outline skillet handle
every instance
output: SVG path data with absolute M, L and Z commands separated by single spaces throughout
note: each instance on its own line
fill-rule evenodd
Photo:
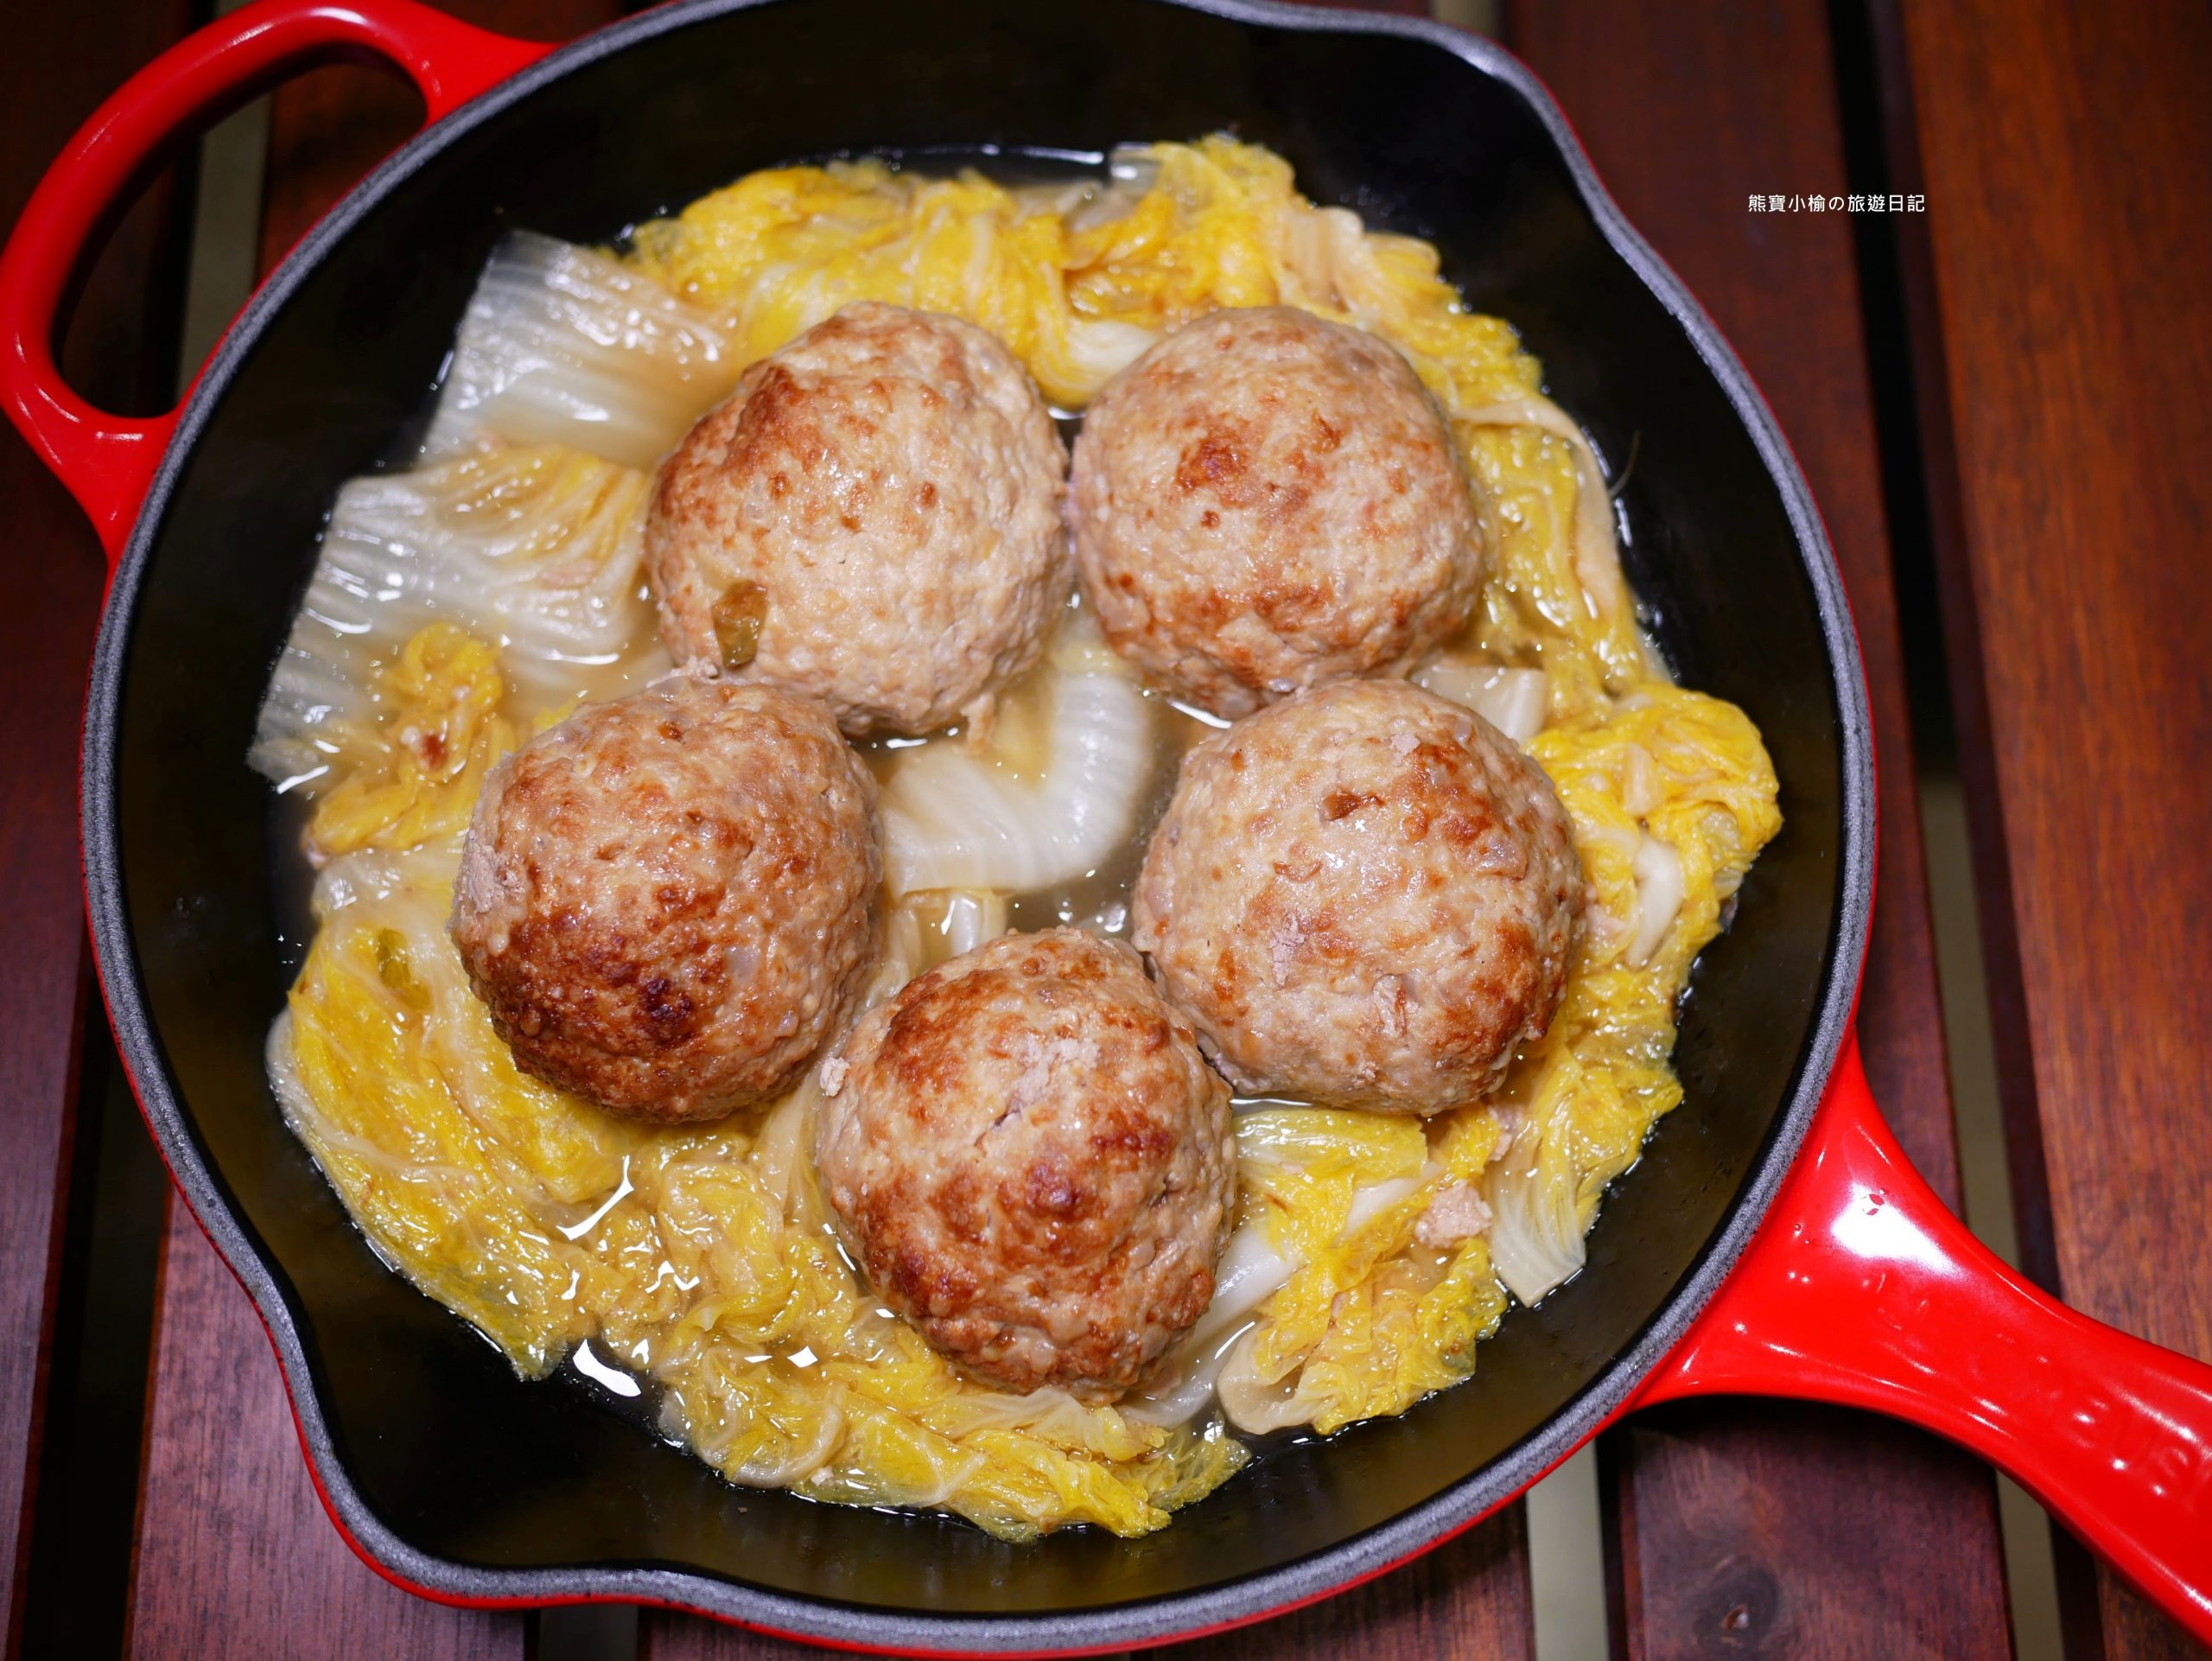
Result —
M 416 86 L 432 123 L 552 49 L 477 29 L 410 0 L 258 0 L 191 35 L 148 64 L 98 109 L 41 178 L 0 256 L 0 396 L 16 427 L 86 511 L 103 541 L 111 573 L 178 418 L 175 410 L 149 419 L 122 417 L 92 407 L 67 385 L 54 361 L 54 343 L 82 264 L 137 182 L 188 137 L 310 62 L 358 57 L 389 61 Z
M 1847 1045 L 1812 1130 L 1759 1235 L 1718 1296 L 1637 1399 L 1638 1406 L 1693 1395 L 1769 1395 L 1825 1400 L 1885 1412 L 1938 1433 L 2001 1467 L 2199 1639 L 2212 1642 L 2212 1368 L 2101 1325 L 2050 1298 L 2002 1263 L 1967 1231 L 1907 1162 L 1871 1097 L 1854 1038 Z

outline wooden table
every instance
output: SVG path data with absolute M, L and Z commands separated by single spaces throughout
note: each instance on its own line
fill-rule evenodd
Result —
M 2212 1049 L 2212 863 L 2202 854 L 2212 610 L 2212 106 L 2197 83 L 2212 54 L 2212 13 L 2182 0 L 2145 0 L 2121 16 L 1976 1 L 1902 11 L 1890 0 L 1659 9 L 1615 0 L 1508 4 L 1501 33 L 1558 93 L 1614 195 L 1721 323 L 1774 404 L 1827 515 L 1864 640 L 1882 769 L 1880 900 L 1861 1015 L 1866 1063 L 1903 1141 L 1940 1191 L 1960 1189 L 1916 786 L 1915 741 L 1955 749 L 1965 787 L 2023 1257 L 2032 1275 L 2102 1320 L 2212 1359 L 2212 1120 L 2200 1104 Z M 251 1308 L 179 1206 L 149 1282 L 152 1332 L 90 1333 L 74 1300 L 122 1248 L 86 1221 L 103 1198 L 87 1146 L 110 1077 L 92 1022 L 75 864 L 74 739 L 99 576 L 92 535 L 12 433 L 0 437 L 0 480 L 13 546 L 0 564 L 0 913 L 12 926 L 0 964 L 0 1562 L 9 1575 L 9 1651 L 82 1653 L 519 1658 L 534 1651 L 537 1618 L 449 1612 L 395 1590 L 353 1558 L 319 1512 Z M 1994 1486 L 1983 1467 L 1913 1431 L 1853 1413 L 1802 1405 L 1700 1403 L 1636 1416 L 1602 1440 L 1608 1602 L 1616 1650 L 1627 1656 L 1999 1657 L 2012 1650 Z M 1418 1564 L 1309 1613 L 1187 1649 L 1194 1661 L 1265 1657 L 1518 1658 L 1534 1651 L 1524 1521 L 1517 1505 Z M 14 17 L 0 208 L 10 210 L 93 102 L 194 21 L 188 0 L 79 4 Z M 86 291 L 67 353 L 77 384 L 115 405 L 158 405 L 175 347 L 179 195 L 160 185 L 124 222 Z M 405 94 L 361 71 L 322 71 L 276 98 L 261 248 L 265 264 L 411 124 Z M 139 1345 L 150 1359 L 134 1504 L 87 1520 L 94 1483 L 57 1439 L 105 1410 L 76 1384 L 92 1344 Z M 2184 1640 L 2062 1536 L 2057 1556 L 2065 1655 L 2076 1660 L 2185 1654 Z M 793 1646 L 648 1613 L 637 1643 L 652 1659 L 796 1656 Z M 563 38 L 613 16 L 609 0 L 468 0 L 453 9 L 510 32 Z M 108 1542 L 113 1601 L 57 1611 L 50 1567 L 85 1540 Z M 1750 198 L 1821 192 L 1924 194 L 1923 213 L 1752 213 Z

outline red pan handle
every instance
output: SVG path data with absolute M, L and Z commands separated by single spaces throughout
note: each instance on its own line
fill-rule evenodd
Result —
M 1761 1232 L 1723 1289 L 1637 1399 L 1639 1405 L 1693 1395 L 1769 1395 L 1821 1399 L 1882 1411 L 1936 1432 L 2001 1467 L 2201 1640 L 2212 1642 L 2212 1368 L 2106 1327 L 2061 1304 L 2022 1279 L 1973 1236 L 1910 1166 L 1872 1099 L 1854 1039 L 1847 1045 L 1809 1136 Z
M 176 411 L 141 420 L 97 410 L 67 385 L 54 361 L 54 344 L 65 303 L 84 259 L 136 183 L 188 137 L 309 62 L 346 57 L 380 58 L 404 71 L 416 85 L 434 122 L 552 49 L 471 27 L 412 0 L 258 0 L 188 36 L 147 65 L 95 111 L 40 181 L 0 256 L 0 396 L 16 425 L 90 515 L 114 567 L 177 420 Z

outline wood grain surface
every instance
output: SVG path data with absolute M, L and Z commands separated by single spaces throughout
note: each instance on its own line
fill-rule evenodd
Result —
M 0 916 L 8 919 L 8 949 L 0 954 L 0 1575 L 5 1575 L 6 1653 L 16 1655 L 22 1636 L 48 1362 L 73 1142 L 74 1098 L 90 979 L 78 854 L 77 756 L 86 678 L 104 582 L 104 556 L 82 512 L 11 428 L 0 429 L 0 509 L 9 543 L 0 563 Z M 9 53 L 40 73 L 15 78 L 0 105 L 0 225 L 11 226 L 44 169 L 104 96 L 189 26 L 185 0 L 157 0 L 126 9 L 105 29 L 88 33 L 70 8 L 28 8 L 9 18 Z M 142 410 L 163 401 L 179 296 L 164 271 L 175 239 L 175 191 L 164 180 L 119 225 L 80 298 L 62 360 L 72 384 L 99 404 Z
M 1516 1505 L 1395 1574 L 1294 1614 L 1166 1651 L 1179 1661 L 1497 1661 L 1535 1654 L 1522 1508 Z M 796 1661 L 820 1651 L 669 1612 L 647 1610 L 643 1618 L 638 1661 Z
M 163 1301 L 156 1337 L 155 1391 L 149 1426 L 128 1653 L 144 1661 L 172 1661 L 183 1657 L 407 1658 L 409 1661 L 520 1661 L 526 1650 L 524 1618 L 443 1608 L 394 1587 L 359 1560 L 322 1512 L 300 1448 L 276 1360 L 251 1305 L 181 1204 L 173 1197 L 163 1261 Z
M 1916 170 L 1928 194 L 1914 340 L 1930 386 L 1923 406 L 1974 801 L 2014 1134 L 2029 1131 L 2019 1201 L 2030 1262 L 2093 1314 L 2212 1358 L 2212 1265 L 2173 1220 L 2212 1216 L 2202 1087 L 2212 1004 L 2198 945 L 2212 881 L 2193 837 L 2208 797 L 2196 761 L 2212 700 L 2202 633 L 2212 620 L 2212 485 L 2202 461 L 2210 439 L 2212 109 L 2196 83 L 2212 56 L 2212 16 L 2171 0 L 2093 16 L 1970 1 L 1885 16 Z M 1846 189 L 1827 10 L 1806 0 L 1652 13 L 1619 0 L 1511 8 L 1508 37 L 1559 92 L 1614 194 L 1730 334 L 1797 447 L 1843 561 L 1866 654 L 1884 780 L 1881 895 L 1861 1016 L 1869 1071 L 1901 1137 L 1941 1192 L 1957 1188 L 1861 312 L 1847 220 L 1747 213 L 1749 194 Z M 1911 1431 L 1810 1406 L 1684 1404 L 1630 1422 L 1605 1444 L 1619 1645 L 1628 1656 L 1997 1656 L 2008 1651 L 1993 1497 L 1986 1472 Z M 130 1631 L 134 1654 L 522 1656 L 525 1623 L 436 1608 L 390 1588 L 352 1556 L 315 1502 L 266 1342 L 245 1299 L 179 1208 L 164 1258 Z M 32 1444 L 85 973 L 73 850 L 75 728 L 99 577 L 90 531 L 13 436 L 0 436 L 0 484 L 21 556 L 1 560 L 0 905 L 17 925 L 0 967 L 5 1350 L 0 1366 L 0 1492 L 5 1563 L 19 1562 Z M 1533 1651 L 1523 1528 L 1517 1508 L 1405 1571 L 1316 1610 L 1190 1648 L 1194 1658 L 1524 1656 Z M 411 92 L 365 72 L 328 70 L 278 94 L 261 245 L 265 265 L 413 123 Z M 85 110 L 181 26 L 182 0 L 158 0 L 92 32 L 67 8 L 27 10 L 10 42 L 52 67 L 1 107 L 0 207 L 10 207 Z M 155 360 L 159 204 L 123 230 L 113 289 L 92 290 L 73 367 L 121 397 Z M 2184 1653 L 2171 1626 L 2107 1580 L 2071 1606 L 2071 1660 Z M 796 1657 L 796 1647 L 657 1612 L 644 1618 L 639 1652 L 658 1661 Z M 579 31 L 616 10 L 610 0 L 470 0 L 448 8 L 478 22 L 550 39 Z
M 2076 1308 L 2157 1342 L 2212 1360 L 2212 1262 L 2202 1247 L 2212 1197 L 2212 1131 L 2202 1083 L 2212 1059 L 2212 865 L 2204 859 L 2207 731 L 2212 731 L 2212 108 L 2202 80 L 2212 56 L 2212 12 L 2193 0 L 2163 0 L 2090 11 L 1970 0 L 1956 6 L 1901 8 L 1889 17 L 1893 112 L 1929 211 L 1910 247 L 1923 284 L 1915 321 L 1931 455 L 1946 462 L 1936 520 L 1968 794 L 1985 878 L 1982 903 L 2011 1134 L 2031 1189 L 2018 1196 L 2030 1262 Z M 2063 1586 L 2073 1660 L 2186 1654 L 2187 1641 L 2111 1575 Z
M 1878 1096 L 1916 1164 L 1955 1205 L 1958 1183 L 1895 599 L 1851 222 L 1847 215 L 1750 213 L 1751 194 L 1848 193 L 1827 10 L 1815 0 L 1772 0 L 1756 8 L 1653 9 L 1624 0 L 1509 7 L 1506 39 L 1554 88 L 1619 205 L 1716 318 L 1773 405 L 1819 500 L 1852 597 L 1872 702 L 1881 784 L 1878 898 L 1859 1015 L 1866 1061 Z M 1986 1468 L 1930 1437 L 1872 1416 L 1801 1404 L 1734 1402 L 1685 1404 L 1630 1420 L 1601 1444 L 1601 1466 L 1614 1529 L 1616 1641 L 1630 1656 L 2004 1657 L 2011 1652 L 1993 1486 Z

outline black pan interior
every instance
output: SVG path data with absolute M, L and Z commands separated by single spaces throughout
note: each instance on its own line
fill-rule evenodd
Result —
M 494 118 L 412 153 L 257 321 L 157 512 L 121 652 L 118 723 L 96 800 L 110 803 L 130 946 L 106 953 L 110 982 L 134 972 L 181 1119 L 149 1103 L 182 1164 L 209 1168 L 198 1196 L 232 1210 L 296 1327 L 338 1473 L 381 1526 L 427 1557 L 488 1571 L 587 1565 L 683 1567 L 797 1597 L 953 1615 L 1090 1610 L 1212 1588 L 1322 1554 L 1488 1467 L 1503 1470 L 1655 1321 L 1727 1216 L 1796 1085 L 1827 986 L 1847 858 L 1845 723 L 1814 582 L 1778 479 L 1700 353 L 1697 339 L 1602 236 L 1557 148 L 1521 90 L 1417 37 L 1274 28 L 1145 0 L 1059 7 L 990 1 L 786 0 L 661 19 L 614 51 L 587 52 Z M 1473 304 L 1513 320 L 1548 367 L 1550 389 L 1614 462 L 1637 455 L 1624 496 L 1630 575 L 1682 677 L 1746 707 L 1764 733 L 1783 779 L 1787 828 L 1752 873 L 1732 928 L 1700 962 L 1677 1058 L 1689 1096 L 1605 1211 L 1586 1273 L 1536 1310 L 1510 1314 L 1473 1381 L 1395 1420 L 1276 1451 L 1155 1537 L 1132 1544 L 1081 1530 L 1018 1549 L 948 1520 L 847 1510 L 732 1488 L 569 1384 L 520 1384 L 487 1344 L 378 1265 L 276 1113 L 262 1073 L 263 1038 L 285 991 L 265 788 L 243 762 L 257 702 L 336 485 L 386 453 L 434 380 L 482 257 L 510 225 L 593 241 L 760 165 L 840 150 L 994 145 L 1067 151 L 1227 128 L 1282 151 L 1310 194 L 1435 242 Z

